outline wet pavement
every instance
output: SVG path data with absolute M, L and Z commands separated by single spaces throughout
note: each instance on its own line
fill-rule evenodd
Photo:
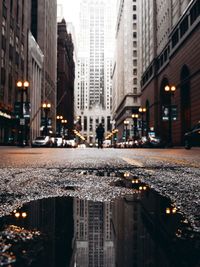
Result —
M 74 198 L 49 198 L 31 202 L 26 204 L 19 209 L 13 211 L 11 215 L 2 217 L 0 221 L 0 233 L 1 245 L 0 260 L 1 266 L 12 266 L 21 267 L 25 266 L 52 267 L 71 266 L 90 267 L 107 266 L 111 267 L 118 266 L 130 267 L 135 266 L 164 266 L 168 267 L 177 266 L 197 267 L 199 262 L 199 237 L 197 233 L 193 232 L 192 228 L 188 221 L 180 214 L 174 204 L 169 201 L 169 199 L 160 197 L 155 191 L 150 189 L 145 185 L 137 184 L 133 184 L 133 192 L 122 198 L 117 198 L 110 202 L 96 202 Z
M 134 150 L 105 149 L 101 150 L 89 149 L 31 149 L 3 148 L 1 152 L 0 171 L 0 214 L 1 218 L 0 249 L 0 266 L 76 266 L 98 266 L 125 266 L 181 266 L 196 267 L 200 266 L 198 261 L 200 224 L 200 169 L 200 154 L 198 150 L 190 151 L 180 150 Z M 78 240 L 78 234 L 82 235 Z

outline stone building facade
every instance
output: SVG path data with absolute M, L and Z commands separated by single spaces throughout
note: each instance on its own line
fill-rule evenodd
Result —
M 47 1 L 45 0 L 33 0 L 31 6 L 31 31 L 42 52 L 44 55 L 43 71 L 42 78 L 42 90 L 41 95 L 42 97 L 41 102 L 49 102 L 51 105 L 49 116 L 48 114 L 50 120 L 51 118 L 52 129 L 54 132 L 56 122 L 55 117 L 56 119 L 56 95 L 57 67 L 57 0 L 51 0 Z M 44 117 L 44 113 L 42 116 Z
M 17 142 L 20 107 L 21 91 L 16 87 L 16 82 L 19 80 L 24 81 L 28 79 L 27 74 L 27 51 L 28 37 L 27 33 L 30 25 L 30 0 L 24 1 L 9 1 L 3 0 L 0 4 L 0 20 L 1 30 L 0 34 L 1 52 L 1 60 L 0 83 L 0 143 L 4 144 Z M 24 101 L 28 101 L 30 92 L 29 87 L 24 94 Z
M 168 25 L 164 24 L 165 28 L 157 17 L 157 24 L 154 41 L 155 49 L 154 57 L 148 66 L 144 69 L 141 81 L 142 91 L 141 102 L 147 109 L 145 118 L 147 127 L 146 132 L 153 131 L 167 142 L 170 134 L 174 145 L 182 145 L 184 141 L 184 133 L 190 129 L 199 119 L 199 114 L 200 96 L 199 92 L 200 72 L 199 46 L 200 38 L 200 0 L 192 1 L 174 1 L 171 7 L 162 6 L 162 1 L 157 1 L 156 7 L 158 16 L 165 11 L 167 17 Z M 170 93 L 165 91 L 165 85 L 176 86 L 176 92 Z M 169 111 L 172 117 L 171 124 L 169 118 Z M 163 37 L 160 36 L 163 32 Z

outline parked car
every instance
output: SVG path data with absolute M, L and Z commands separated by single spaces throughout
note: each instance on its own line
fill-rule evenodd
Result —
M 37 137 L 32 141 L 31 146 L 34 147 L 48 147 L 52 146 L 52 141 L 50 137 L 51 136 L 41 136 Z
M 63 139 L 61 135 L 54 135 L 56 136 L 52 136 L 51 139 L 52 143 L 54 147 L 63 147 Z
M 200 120 L 191 130 L 191 131 L 186 132 L 184 136 L 184 144 L 186 149 L 189 149 L 194 146 L 200 146 Z
M 63 146 L 69 148 L 73 148 L 77 147 L 77 145 L 74 139 L 71 139 L 67 140 L 69 139 L 64 139 L 63 142 Z
M 161 148 L 165 147 L 165 145 L 161 138 L 159 137 L 154 136 L 150 136 L 146 137 L 144 136 L 138 141 L 139 143 L 139 147 L 148 148 Z

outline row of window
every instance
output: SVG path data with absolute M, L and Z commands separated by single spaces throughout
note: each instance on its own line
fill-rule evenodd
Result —
M 186 12 L 182 19 L 176 26 L 172 33 L 171 38 L 169 42 L 164 50 L 156 59 L 144 74 L 142 77 L 142 86 L 144 86 L 152 76 L 153 74 L 153 69 L 158 72 L 160 68 L 168 61 L 170 55 L 171 49 L 169 48 L 175 48 L 181 41 L 185 34 L 189 31 L 190 27 L 192 27 L 194 23 L 200 16 L 200 0 L 196 0 L 190 7 L 188 11 L 189 12 Z

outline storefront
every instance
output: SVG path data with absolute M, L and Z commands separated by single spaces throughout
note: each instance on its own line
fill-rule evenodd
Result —
M 9 144 L 12 140 L 11 141 L 13 135 L 14 135 L 14 133 L 12 129 L 12 116 L 10 112 L 0 109 L 0 145 Z

